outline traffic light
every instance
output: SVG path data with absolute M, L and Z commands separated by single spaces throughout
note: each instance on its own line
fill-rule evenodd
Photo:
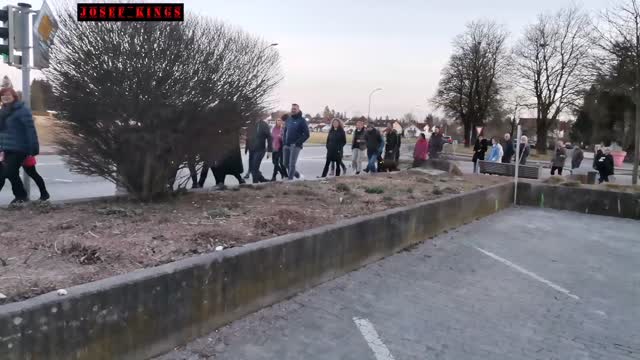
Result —
M 0 54 L 3 58 L 5 63 L 9 64 L 13 64 L 14 56 L 13 51 L 15 46 L 13 42 L 14 31 L 13 16 L 13 8 L 9 6 L 5 6 L 4 8 L 0 9 L 0 22 L 2 22 L 2 27 L 0 27 L 0 39 L 2 40 L 2 44 L 0 44 Z

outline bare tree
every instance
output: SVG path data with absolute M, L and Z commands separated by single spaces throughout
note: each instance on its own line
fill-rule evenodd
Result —
M 181 164 L 198 156 L 209 161 L 228 152 L 230 146 L 237 146 L 238 131 L 245 123 L 265 114 L 269 104 L 269 96 L 280 80 L 278 54 L 263 41 L 228 25 L 192 15 L 183 23 L 157 22 L 76 22 L 75 7 L 68 7 L 59 16 L 59 29 L 52 53 L 51 67 L 46 73 L 53 86 L 57 100 L 63 136 L 59 137 L 59 144 L 72 169 L 85 174 L 102 176 L 146 200 L 167 192 L 169 179 L 175 178 Z
M 588 87 L 592 79 L 591 74 L 588 70 L 588 58 L 593 46 L 589 36 L 590 30 L 590 17 L 578 8 L 562 9 L 554 14 L 540 14 L 536 23 L 527 27 L 523 36 L 516 46 L 514 52 L 516 61 L 514 69 L 519 86 L 536 102 L 537 118 L 537 147 L 538 153 L 546 153 L 547 147 L 547 135 L 551 127 L 557 120 L 561 113 L 579 102 L 584 89 Z
M 640 102 L 640 4 L 638 0 L 625 0 L 620 2 L 615 6 L 603 12 L 601 16 L 604 23 L 602 27 L 596 29 L 599 36 L 598 43 L 600 51 L 596 68 L 603 84 L 611 91 L 629 97 L 635 104 L 635 125 L 628 128 L 635 128 L 634 149 L 633 184 L 637 184 L 638 178 L 638 170 L 640 159 L 640 112 L 639 108 Z
M 411 112 L 409 112 L 404 114 L 401 120 L 402 123 L 415 123 L 416 121 L 416 116 Z
M 508 65 L 508 57 L 506 43 L 508 32 L 501 26 L 491 21 L 470 22 L 465 32 L 457 37 L 453 43 L 454 51 L 447 65 L 442 71 L 442 75 L 437 93 L 432 100 L 433 104 L 444 111 L 448 116 L 462 123 L 464 127 L 464 137 L 467 147 L 473 140 L 473 131 L 475 126 L 482 126 L 491 112 L 502 106 L 500 97 L 502 77 Z

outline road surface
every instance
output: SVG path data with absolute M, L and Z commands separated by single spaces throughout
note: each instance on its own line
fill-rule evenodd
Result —
M 55 155 L 43 155 L 38 157 L 37 170 L 44 179 L 51 196 L 51 201 L 78 199 L 82 198 L 114 195 L 116 190 L 115 185 L 108 181 L 99 177 L 92 177 L 76 174 L 70 171 L 62 157 Z M 324 147 L 314 146 L 304 147 L 300 156 L 298 166 L 302 173 L 309 178 L 314 178 L 322 173 L 326 151 Z M 0 193 L 0 206 L 9 203 L 13 198 L 9 181 L 7 180 L 3 189 Z M 266 178 L 271 178 L 273 167 L 271 160 L 264 159 L 261 169 Z M 31 181 L 31 199 L 37 199 L 40 195 L 36 185 Z M 210 172 L 205 186 L 212 186 L 216 183 Z M 227 176 L 227 184 L 238 184 L 233 177 Z M 247 157 L 243 157 L 245 172 L 248 170 Z M 350 149 L 345 148 L 346 154 L 350 155 Z
M 56 155 L 43 155 L 38 157 L 37 169 L 44 178 L 51 196 L 51 201 L 57 201 L 114 195 L 116 190 L 113 184 L 99 177 L 90 177 L 72 173 L 61 157 Z M 306 178 L 315 178 L 321 174 L 325 161 L 326 149 L 322 146 L 306 146 L 301 153 L 298 164 L 298 168 Z M 13 199 L 10 184 L 7 180 L 4 187 L 0 194 L 0 206 L 8 203 Z M 273 168 L 271 160 L 264 158 L 261 169 L 265 177 L 270 178 Z M 473 164 L 469 161 L 458 161 L 460 169 L 465 173 L 473 173 Z M 622 184 L 631 184 L 631 176 L 616 176 L 615 182 Z M 40 195 L 34 182 L 31 182 L 31 199 L 37 199 Z M 592 160 L 586 159 L 582 164 L 581 169 L 587 170 L 591 168 Z M 205 186 L 213 186 L 215 181 L 210 172 Z M 236 180 L 229 175 L 226 180 L 229 185 L 237 184 Z M 350 157 L 351 152 L 350 146 L 345 146 L 344 152 L 345 156 Z M 350 167 L 350 158 L 344 161 L 349 169 L 347 174 L 354 174 Z M 543 179 L 549 176 L 549 169 L 543 169 Z M 248 170 L 247 157 L 243 157 L 245 172 Z M 410 154 L 403 154 L 403 158 L 410 159 Z M 363 161 L 363 166 L 367 165 Z
M 385 259 L 246 317 L 157 359 L 162 360 L 232 359 L 237 360 L 297 359 L 316 360 L 396 360 L 549 359 L 640 360 L 640 243 L 637 238 L 640 228 L 638 221 L 531 208 L 517 208 L 507 210 L 426 242 L 413 249 Z

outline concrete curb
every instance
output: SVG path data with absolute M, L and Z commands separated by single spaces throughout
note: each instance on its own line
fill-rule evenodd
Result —
M 508 183 L 353 219 L 299 233 L 282 236 L 215 253 L 211 253 L 70 288 L 66 297 L 51 293 L 21 302 L 0 306 L 0 358 L 8 360 L 39 359 L 63 360 L 78 359 L 145 359 L 161 354 L 247 314 L 387 256 L 439 233 L 494 213 L 513 204 L 513 184 Z
M 553 185 L 530 181 L 523 181 L 518 183 L 518 192 L 517 201 L 518 205 L 573 211 L 582 213 L 640 220 L 640 193 L 634 193 L 584 187 L 571 187 L 559 185 Z

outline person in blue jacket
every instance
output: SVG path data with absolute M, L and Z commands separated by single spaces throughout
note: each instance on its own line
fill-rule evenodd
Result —
M 285 124 L 283 138 L 284 164 L 288 172 L 288 179 L 293 181 L 293 178 L 301 178 L 300 173 L 296 169 L 296 165 L 299 154 L 303 147 L 303 145 L 310 137 L 308 125 L 302 114 L 302 113 L 298 104 L 292 104 L 291 113 Z
M 490 151 L 490 154 L 488 158 L 488 161 L 493 162 L 501 162 L 502 159 L 504 155 L 503 149 L 501 145 L 498 140 L 494 137 L 491 139 L 492 143 L 492 147 Z
M 0 90 L 0 100 L 2 104 L 0 111 L 0 150 L 2 153 L 2 173 L 0 176 L 0 181 L 7 179 L 11 182 L 14 198 L 12 204 L 28 201 L 28 197 L 19 175 L 19 170 L 27 156 L 35 156 L 39 154 L 39 143 L 31 111 L 23 102 L 18 100 L 18 96 L 13 88 L 4 88 Z

